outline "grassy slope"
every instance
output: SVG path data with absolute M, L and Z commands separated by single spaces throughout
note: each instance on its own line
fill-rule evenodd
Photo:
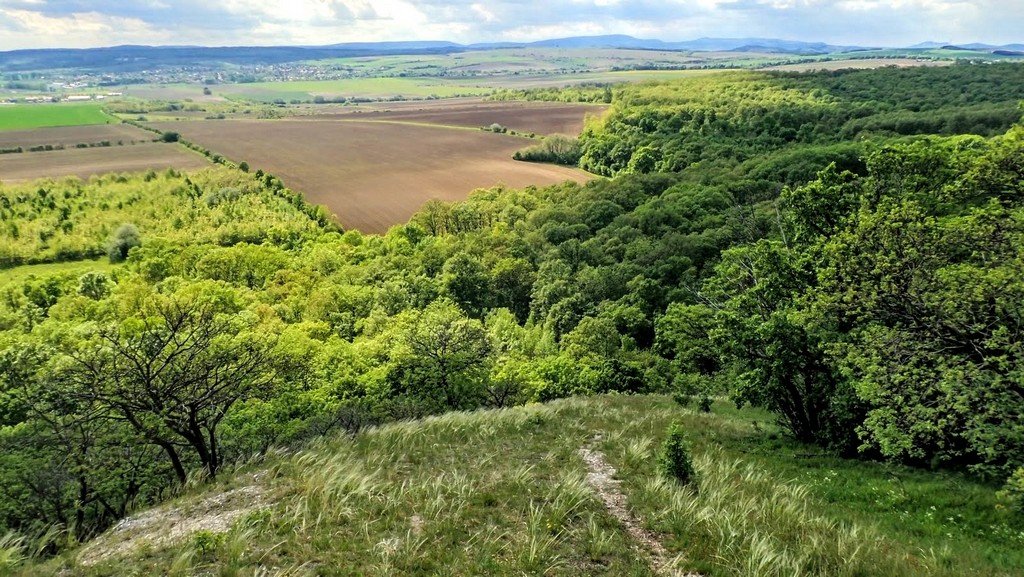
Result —
M 21 283 L 34 278 L 45 278 L 55 276 L 79 276 L 91 271 L 109 273 L 119 266 L 112 264 L 105 258 L 100 259 L 24 265 L 0 270 L 0 290 L 8 284 Z
M 45 127 L 103 124 L 119 121 L 103 112 L 102 108 L 95 104 L 31 104 L 29 105 L 6 105 L 0 106 L 0 130 L 21 130 Z
M 245 515 L 224 538 L 203 535 L 172 547 L 144 546 L 127 559 L 85 567 L 67 557 L 28 569 L 27 575 L 53 574 L 63 565 L 75 575 L 207 574 L 212 575 L 653 575 L 649 567 L 585 482 L 585 466 L 577 450 L 601 434 L 595 445 L 617 469 L 632 510 L 661 537 L 682 568 L 713 575 L 1022 575 L 1024 535 L 991 528 L 1000 524 L 991 489 L 959 477 L 813 455 L 815 451 L 783 440 L 763 413 L 717 403 L 711 416 L 680 408 L 667 398 L 614 396 L 493 411 L 460 413 L 388 426 L 349 438 L 327 440 L 296 455 L 274 457 L 256 473 L 271 509 Z M 667 425 L 678 419 L 688 429 L 701 482 L 699 495 L 660 480 L 655 472 L 654 455 Z M 253 482 L 251 466 L 221 488 Z M 179 502 L 187 506 L 216 501 L 194 495 Z M 108 536 L 95 547 L 124 546 Z

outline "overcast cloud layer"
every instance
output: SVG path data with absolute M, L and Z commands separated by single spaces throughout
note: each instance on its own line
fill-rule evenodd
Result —
M 459 42 L 526 41 L 577 35 L 622 34 L 673 41 L 705 37 L 767 37 L 858 45 L 905 46 L 928 40 L 956 43 L 977 41 L 1002 44 L 1024 41 L 1024 0 L 494 0 L 371 0 L 0 0 L 0 51 L 20 48 L 109 46 L 121 44 L 268 45 L 315 45 L 354 41 L 447 40 Z

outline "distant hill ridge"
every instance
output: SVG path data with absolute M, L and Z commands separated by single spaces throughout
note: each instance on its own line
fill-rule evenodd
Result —
M 445 54 L 465 51 L 507 48 L 543 48 L 592 49 L 609 48 L 649 50 L 721 51 L 803 54 L 824 54 L 868 50 L 876 47 L 834 45 L 826 43 L 764 38 L 701 38 L 685 41 L 668 41 L 636 38 L 628 35 L 602 35 L 569 37 L 527 42 L 504 42 L 463 44 L 447 41 L 348 42 L 320 46 L 151 46 L 129 45 L 82 49 L 31 49 L 0 52 L 0 71 L 6 72 L 58 68 L 83 69 L 98 68 L 120 70 L 139 70 L 156 66 L 192 65 L 210 62 L 237 64 L 270 64 L 336 57 L 399 54 Z M 999 46 L 976 43 L 953 46 L 947 43 L 927 42 L 905 48 L 910 51 L 942 48 L 1011 54 L 1024 51 L 1024 43 Z

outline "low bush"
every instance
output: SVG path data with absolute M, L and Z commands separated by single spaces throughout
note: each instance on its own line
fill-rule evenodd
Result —
M 660 470 L 665 478 L 673 479 L 684 485 L 690 485 L 694 480 L 694 470 L 686 444 L 684 430 L 677 424 L 673 424 L 668 431 L 668 435 L 662 447 L 658 462 Z

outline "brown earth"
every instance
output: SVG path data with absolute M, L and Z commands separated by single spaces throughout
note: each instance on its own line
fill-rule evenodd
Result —
M 81 178 L 113 172 L 136 172 L 150 169 L 159 170 L 174 168 L 185 170 L 199 168 L 209 165 L 205 158 L 178 145 L 159 143 L 147 143 L 128 146 L 118 146 L 80 149 L 72 148 L 56 151 L 0 155 L 0 182 L 12 182 L 32 180 L 40 178 L 59 178 L 67 176 L 77 176 Z
M 429 199 L 464 200 L 473 190 L 503 184 L 513 187 L 554 184 L 568 180 L 583 182 L 593 177 L 580 170 L 558 166 L 512 161 L 513 152 L 538 141 L 466 128 L 434 127 L 407 118 L 367 120 L 340 116 L 336 119 L 303 117 L 272 121 L 237 120 L 153 123 L 157 129 L 179 132 L 184 138 L 236 161 L 245 161 L 254 169 L 262 169 L 282 179 L 286 186 L 303 193 L 308 201 L 329 207 L 343 226 L 369 233 L 385 232 L 391 226 L 405 222 Z
M 108 141 L 114 144 L 121 141 L 127 144 L 134 140 L 149 142 L 158 136 L 152 133 L 127 124 L 99 125 L 38 128 L 29 130 L 7 131 L 0 132 L 0 149 L 7 148 L 21 147 L 26 148 L 43 145 L 62 145 L 66 147 L 72 147 L 80 143 L 90 144 Z
M 476 128 L 489 126 L 496 123 L 517 131 L 526 133 L 578 135 L 583 129 L 587 115 L 600 116 L 607 110 L 607 106 L 540 102 L 506 102 L 471 99 L 458 101 L 439 101 L 392 103 L 342 108 L 335 112 L 314 115 L 315 118 L 332 119 L 348 119 L 354 117 L 365 120 L 394 120 Z

